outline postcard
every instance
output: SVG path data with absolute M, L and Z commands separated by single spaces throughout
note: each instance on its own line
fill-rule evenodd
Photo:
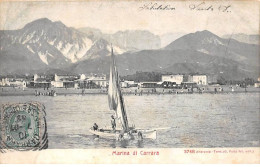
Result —
M 260 163 L 259 139 L 260 135 L 259 98 L 260 88 L 259 43 L 259 1 L 181 1 L 127 0 L 123 1 L 107 0 L 54 0 L 35 1 L 27 0 L 1 0 L 0 5 L 0 164 L 33 164 L 59 163 L 92 164 L 144 164 L 156 163 L 160 164 L 177 163 Z

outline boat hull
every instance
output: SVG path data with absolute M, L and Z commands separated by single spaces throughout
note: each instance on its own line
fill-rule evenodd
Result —
M 129 135 L 128 133 L 125 133 L 122 135 L 119 130 L 114 131 L 110 129 L 101 129 L 97 130 L 89 129 L 89 132 L 101 138 L 112 139 L 120 140 L 124 139 L 128 140 L 133 139 L 139 139 L 137 140 L 144 139 L 151 139 L 155 140 L 157 137 L 157 131 L 155 130 L 149 130 L 151 129 L 143 130 L 145 129 L 136 130 Z M 141 137 L 140 135 L 141 133 Z

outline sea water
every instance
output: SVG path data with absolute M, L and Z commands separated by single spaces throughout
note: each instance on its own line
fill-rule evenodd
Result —
M 109 110 L 107 95 L 95 94 L 97 95 L 59 95 L 55 97 L 45 96 L 0 96 L 0 103 L 11 102 L 20 102 L 37 101 L 45 104 L 48 138 L 48 148 L 54 149 L 71 148 L 111 148 L 120 147 L 127 148 L 131 147 L 158 148 L 208 147 L 259 147 L 260 130 L 259 103 L 259 93 L 226 93 L 224 94 L 192 94 L 144 95 L 140 96 L 136 95 L 125 95 L 124 98 L 129 124 L 130 126 L 135 125 L 136 128 L 149 129 L 157 129 L 157 140 L 152 140 L 146 139 L 142 141 L 133 140 L 127 141 L 120 141 L 97 138 L 88 132 L 89 128 L 95 123 L 100 127 L 110 127 L 110 119 L 113 112 Z

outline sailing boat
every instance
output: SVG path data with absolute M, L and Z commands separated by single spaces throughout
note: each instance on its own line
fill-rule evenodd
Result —
M 122 140 L 129 139 L 143 139 L 147 138 L 152 139 L 156 139 L 157 134 L 156 130 L 148 129 L 137 129 L 134 127 L 129 127 L 126 110 L 125 108 L 124 101 L 121 91 L 120 86 L 118 71 L 117 71 L 115 59 L 113 52 L 113 48 L 111 45 L 111 57 L 110 72 L 110 76 L 108 94 L 108 99 L 110 111 L 111 110 L 115 111 L 115 116 L 117 121 L 120 126 L 120 129 L 114 129 L 100 128 L 100 129 L 92 127 L 89 131 L 93 134 L 99 136 L 97 137 Z

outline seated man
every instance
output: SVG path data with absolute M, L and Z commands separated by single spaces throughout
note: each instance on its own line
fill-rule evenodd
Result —
M 98 126 L 95 122 L 93 128 L 94 131 L 98 130 Z
M 116 122 L 114 116 L 112 114 L 111 119 L 112 117 L 111 123 L 113 131 L 117 130 L 116 129 Z

